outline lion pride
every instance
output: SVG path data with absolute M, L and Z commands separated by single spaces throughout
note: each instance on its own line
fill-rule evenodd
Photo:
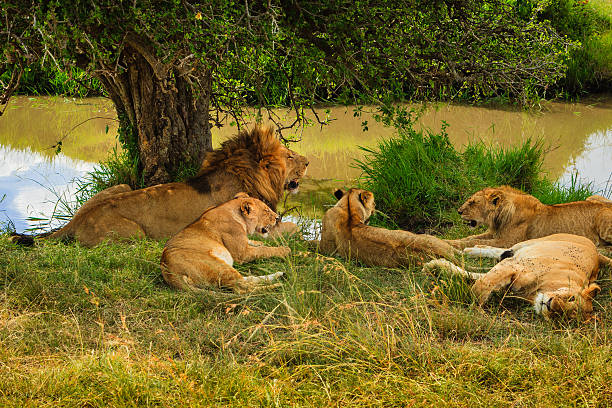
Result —
M 425 257 L 430 258 L 439 256 L 452 258 L 461 253 L 442 240 L 427 234 L 416 234 L 401 230 L 392 230 L 366 225 L 375 208 L 374 196 L 372 192 L 360 189 L 354 188 L 345 193 L 341 190 L 336 190 L 335 195 L 338 200 L 337 204 L 326 212 L 323 219 L 321 237 L 319 248 L 322 252 L 329 254 L 337 253 L 343 257 L 357 259 L 368 265 L 374 265 L 390 267 L 396 267 L 420 262 Z
M 588 238 L 599 246 L 612 245 L 612 203 L 602 198 L 595 197 L 582 201 L 552 205 L 545 205 L 536 198 L 519 190 L 506 186 L 486 188 L 475 193 L 458 209 L 461 218 L 473 228 L 483 224 L 489 228 L 485 233 L 447 242 L 459 249 L 475 245 L 488 245 L 498 247 L 509 247 L 520 242 L 553 234 L 564 233 L 580 235 Z
M 169 238 L 200 216 L 208 208 L 230 200 L 239 192 L 243 191 L 261 200 L 274 210 L 284 190 L 297 190 L 300 178 L 304 175 L 308 162 L 306 158 L 281 145 L 272 128 L 256 126 L 252 131 L 242 131 L 236 136 L 222 143 L 221 147 L 207 154 L 198 175 L 188 181 L 157 185 L 130 192 L 126 185 L 113 187 L 113 191 L 106 190 L 93 197 L 73 218 L 68 224 L 49 236 L 53 238 L 73 238 L 86 246 L 95 246 L 106 238 L 149 237 L 154 239 Z
M 585 237 L 569 234 L 555 234 L 546 237 L 524 241 L 509 248 L 499 248 L 483 245 L 464 249 L 464 253 L 473 256 L 494 258 L 501 261 L 486 273 L 469 272 L 444 259 L 433 260 L 424 265 L 424 270 L 432 270 L 435 266 L 477 281 L 472 285 L 472 291 L 481 305 L 487 301 L 493 292 L 506 291 L 533 304 L 536 312 L 548 318 L 560 315 L 589 318 L 593 310 L 593 299 L 600 292 L 600 287 L 594 283 L 597 277 L 601 260 L 593 242 Z

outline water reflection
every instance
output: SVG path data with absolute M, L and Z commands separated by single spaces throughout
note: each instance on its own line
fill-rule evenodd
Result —
M 17 97 L 12 99 L 6 112 L 0 120 L 0 199 L 6 195 L 0 205 L 0 221 L 10 218 L 20 230 L 26 227 L 24 217 L 42 213 L 48 216 L 52 211 L 56 199 L 50 188 L 62 193 L 74 178 L 93 168 L 93 163 L 105 159 L 110 149 L 116 145 L 116 116 L 110 101 L 100 98 L 78 100 L 54 97 Z M 550 177 L 568 183 L 573 172 L 578 172 L 579 178 L 592 182 L 596 190 L 605 190 L 605 195 L 611 196 L 612 185 L 609 181 L 612 174 L 612 97 L 608 96 L 588 103 L 548 103 L 540 113 L 531 113 L 519 110 L 437 104 L 429 105 L 417 126 L 438 132 L 443 120 L 451 125 L 447 130 L 452 141 L 458 147 L 478 139 L 497 146 L 510 146 L 530 138 L 543 140 L 551 149 L 546 157 L 544 166 Z M 359 118 L 354 117 L 352 108 L 337 107 L 331 109 L 332 124 L 322 128 L 314 127 L 294 131 L 294 135 L 303 139 L 291 147 L 310 158 L 308 174 L 311 179 L 338 180 L 324 183 L 326 187 L 331 184 L 348 186 L 359 173 L 353 164 L 355 159 L 363 158 L 363 153 L 357 146 L 373 147 L 379 139 L 393 136 L 393 130 L 385 127 L 375 121 L 371 113 L 365 113 Z M 214 146 L 236 133 L 236 127 L 226 126 L 213 130 Z M 52 146 L 62 139 L 62 153 L 56 156 Z M 363 132 L 362 125 L 367 120 L 369 131 Z
M 47 218 L 58 210 L 57 205 L 59 198 L 65 201 L 71 201 L 75 191 L 75 179 L 84 175 L 93 169 L 94 163 L 69 158 L 62 154 L 54 156 L 53 160 L 39 153 L 28 150 L 18 150 L 0 146 L 0 200 L 0 225 L 12 223 L 18 232 L 34 226 L 38 223 L 25 220 L 30 217 L 40 217 Z M 55 220 L 50 227 L 58 226 L 59 222 Z

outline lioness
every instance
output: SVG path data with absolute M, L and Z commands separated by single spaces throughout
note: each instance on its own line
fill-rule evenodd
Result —
M 590 239 L 598 246 L 612 245 L 612 203 L 603 198 L 593 197 L 587 200 L 563 204 L 549 205 L 542 204 L 538 199 L 519 190 L 506 186 L 486 188 L 475 193 L 457 210 L 462 217 L 472 228 L 483 224 L 489 228 L 485 233 L 447 242 L 459 249 L 479 244 L 500 247 L 509 247 L 519 242 L 558 233 L 566 233 L 584 236 Z
M 263 276 L 243 276 L 232 267 L 234 262 L 241 263 L 274 256 L 283 257 L 290 253 L 289 247 L 267 247 L 258 242 L 249 240 L 247 234 L 257 232 L 265 236 L 276 223 L 277 215 L 263 202 L 244 193 L 239 193 L 232 200 L 204 212 L 199 219 L 188 226 L 167 242 L 161 255 L 161 267 L 163 276 L 167 283 L 175 288 L 196 290 L 206 286 L 226 287 L 241 293 L 251 290 L 264 283 L 273 281 L 284 274 L 279 272 Z
M 592 301 L 601 289 L 597 284 L 593 283 L 597 277 L 600 263 L 597 250 L 593 242 L 585 237 L 569 234 L 555 234 L 546 237 L 525 241 L 508 248 L 497 248 L 489 246 L 479 246 L 464 249 L 464 253 L 475 256 L 495 258 L 502 260 L 486 273 L 469 272 L 444 259 L 433 260 L 424 265 L 424 270 L 430 270 L 437 266 L 476 280 L 471 288 L 479 303 L 483 305 L 494 291 L 506 290 L 532 303 L 536 312 L 548 318 L 554 315 L 564 314 L 574 318 L 581 314 L 586 319 L 593 311 Z
M 441 256 L 451 258 L 461 253 L 445 242 L 435 237 L 424 234 L 414 234 L 410 232 L 399 230 L 391 230 L 365 225 L 375 209 L 374 196 L 372 192 L 354 188 L 345 193 L 341 190 L 336 190 L 334 194 L 338 200 L 337 204 L 326 212 L 323 219 L 321 238 L 318 248 L 323 252 L 329 254 L 337 252 L 346 259 L 352 257 L 370 265 L 376 265 L 390 267 L 395 267 L 419 262 L 425 257 L 434 257 Z
M 86 246 L 95 246 L 106 238 L 147 237 L 158 239 L 171 237 L 201 215 L 204 210 L 229 200 L 238 192 L 245 191 L 252 196 L 260 199 L 275 209 L 284 189 L 294 192 L 299 186 L 299 180 L 304 174 L 308 165 L 306 158 L 282 146 L 274 134 L 273 129 L 256 126 L 251 132 L 245 131 L 222 143 L 221 147 L 207 154 L 199 174 L 189 181 L 156 185 L 139 190 L 129 191 L 129 186 L 116 186 L 102 192 L 90 199 L 68 224 L 49 236 L 53 238 L 74 238 Z

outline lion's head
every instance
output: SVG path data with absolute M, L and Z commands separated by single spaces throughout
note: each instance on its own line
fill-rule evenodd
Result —
M 590 284 L 587 288 L 583 289 L 563 287 L 553 291 L 547 292 L 539 292 L 534 301 L 534 307 L 537 313 L 543 315 L 547 318 L 558 316 L 566 316 L 570 318 L 575 318 L 580 316 L 584 318 L 589 318 L 593 311 L 593 298 L 600 292 L 601 288 L 596 284 Z
M 286 175 L 284 189 L 287 190 L 293 194 L 297 193 L 299 186 L 299 180 L 305 175 L 309 162 L 307 158 L 290 149 L 286 149 L 285 155 L 286 157 Z
M 333 193 L 338 200 L 336 207 L 346 208 L 350 219 L 351 227 L 360 223 L 367 223 L 369 219 L 375 210 L 374 194 L 371 192 L 366 190 L 355 188 L 353 188 L 345 192 L 340 189 L 338 189 Z
M 499 186 L 501 187 L 486 188 L 475 193 L 457 210 L 463 220 L 471 227 L 475 227 L 484 225 L 494 230 L 499 230 L 511 221 L 516 210 L 519 206 L 523 208 L 529 205 L 533 205 L 540 202 L 534 197 L 508 186 Z
M 243 190 L 253 197 L 257 197 L 274 209 L 280 199 L 284 189 L 296 189 L 299 184 L 298 180 L 304 173 L 308 162 L 306 158 L 288 149 L 282 145 L 271 127 L 264 127 L 257 125 L 250 131 L 244 130 L 234 137 L 223 142 L 219 148 L 207 153 L 198 175 L 188 182 L 198 189 L 210 189 L 210 178 L 213 174 L 222 173 L 228 173 L 237 177 Z
M 242 192 L 237 194 L 234 198 L 239 206 L 241 214 L 245 222 L 248 235 L 256 232 L 264 237 L 267 237 L 268 233 L 277 223 L 278 215 L 268 207 L 265 203 L 258 199 L 250 197 L 245 193 Z

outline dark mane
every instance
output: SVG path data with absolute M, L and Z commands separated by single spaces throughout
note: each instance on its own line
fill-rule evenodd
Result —
M 271 127 L 264 127 L 257 125 L 250 131 L 244 130 L 234 137 L 223 142 L 219 148 L 207 153 L 198 174 L 185 182 L 200 192 L 207 193 L 211 191 L 210 178 L 214 173 L 228 173 L 235 176 L 239 180 L 242 187 L 241 190 L 263 201 L 274 210 L 282 194 L 285 182 L 286 164 L 282 155 L 282 146 Z

